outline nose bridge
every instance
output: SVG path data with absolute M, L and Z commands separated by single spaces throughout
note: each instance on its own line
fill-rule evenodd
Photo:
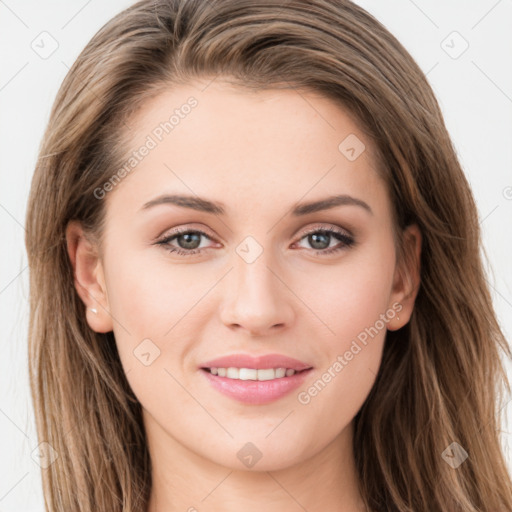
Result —
M 282 282 L 275 274 L 279 274 L 271 247 L 264 248 L 253 236 L 248 236 L 236 247 L 233 262 L 234 267 L 227 280 L 226 290 L 222 312 L 222 321 L 227 325 L 237 325 L 251 332 L 263 332 L 277 325 L 281 326 L 290 322 L 293 313 L 290 301 L 291 296 Z

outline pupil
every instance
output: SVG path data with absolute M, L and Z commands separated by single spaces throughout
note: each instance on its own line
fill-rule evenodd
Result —
M 329 241 L 330 235 L 325 233 L 321 234 L 315 234 L 309 235 L 310 239 L 311 246 L 317 249 L 324 249 L 328 247 L 329 245 Z M 316 246 L 319 242 L 320 246 Z M 325 246 L 321 246 L 324 245 L 325 243 Z

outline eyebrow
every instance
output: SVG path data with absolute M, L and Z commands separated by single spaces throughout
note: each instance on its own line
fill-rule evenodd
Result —
M 158 205 L 168 204 L 203 212 L 219 215 L 225 215 L 226 211 L 224 203 L 209 200 L 196 196 L 172 194 L 170 195 L 162 195 L 145 203 L 140 210 L 146 210 Z M 373 211 L 369 205 L 361 199 L 355 198 L 349 195 L 343 194 L 328 197 L 324 199 L 296 205 L 291 212 L 294 217 L 301 216 L 320 211 L 326 210 L 345 205 L 358 206 L 364 209 L 369 213 L 373 215 Z

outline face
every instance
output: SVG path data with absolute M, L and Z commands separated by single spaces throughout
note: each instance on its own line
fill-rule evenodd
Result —
M 251 92 L 216 81 L 207 86 L 200 82 L 166 91 L 143 106 L 130 125 L 125 173 L 104 188 L 107 213 L 101 256 L 91 274 L 86 302 L 99 313 L 88 313 L 88 322 L 97 332 L 113 330 L 126 378 L 142 405 L 149 438 L 166 438 L 205 459 L 231 468 L 244 468 L 242 449 L 263 454 L 254 469 L 273 470 L 287 467 L 315 455 L 346 431 L 371 390 L 379 369 L 387 329 L 397 329 L 407 322 L 412 309 L 411 292 L 402 283 L 396 264 L 391 205 L 385 185 L 375 169 L 371 143 L 347 112 L 330 100 L 310 92 L 288 90 Z M 211 363 L 215 359 L 230 356 L 234 359 Z M 225 377 L 223 367 L 248 369 L 228 370 Z

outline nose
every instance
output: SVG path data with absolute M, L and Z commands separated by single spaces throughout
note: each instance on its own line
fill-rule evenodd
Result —
M 226 276 L 225 293 L 220 312 L 222 322 L 231 329 L 243 330 L 254 336 L 264 336 L 270 334 L 275 334 L 277 329 L 283 329 L 292 324 L 294 313 L 291 301 L 294 294 L 289 290 L 294 287 L 286 281 L 267 256 L 267 250 L 263 252 L 255 262 L 248 263 L 235 254 L 234 269 Z

